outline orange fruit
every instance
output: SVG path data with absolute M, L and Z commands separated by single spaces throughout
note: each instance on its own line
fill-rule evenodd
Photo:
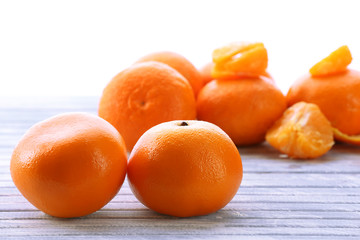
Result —
M 280 90 L 276 87 L 270 79 L 261 76 L 256 78 L 246 78 L 234 80 L 214 80 L 205 85 L 198 95 L 197 104 L 197 111 L 198 119 L 210 122 L 216 124 L 226 132 L 237 145 L 247 145 L 259 143 L 265 140 L 265 136 L 266 132 L 281 115 L 286 108 L 286 101 L 284 96 Z
M 352 56 L 348 46 L 345 45 L 340 47 L 325 58 L 313 66 L 309 71 L 312 76 L 327 76 L 329 75 L 341 73 L 346 71 L 347 70 L 347 66 L 351 63 L 352 59 Z
M 200 74 L 196 67 L 187 59 L 183 56 L 177 53 L 166 51 L 162 51 L 160 52 L 155 52 L 147 55 L 139 59 L 137 62 L 155 61 L 163 63 L 168 65 L 176 70 L 188 80 L 196 97 L 203 84 L 202 79 Z
M 53 216 L 66 218 L 83 216 L 97 211 L 109 202 L 118 192 L 125 178 L 127 163 L 127 156 L 124 141 L 116 129 L 107 122 L 99 117 L 83 113 L 68 113 L 59 115 L 38 123 L 31 127 L 21 139 L 15 148 L 11 157 L 10 170 L 13 181 L 18 189 L 28 201 L 41 211 Z
M 214 66 L 214 64 L 213 62 L 209 62 L 203 66 L 199 69 L 200 74 L 202 78 L 202 81 L 204 85 L 208 83 L 209 82 L 214 79 L 211 74 L 213 66 Z
M 172 121 L 157 125 L 144 133 L 134 147 L 129 157 L 128 170 L 128 179 L 132 191 L 139 201 L 151 209 L 159 213 L 180 217 L 186 217 L 210 214 L 224 207 L 234 197 L 241 183 L 243 173 L 241 157 L 236 147 L 229 137 L 218 127 L 211 123 L 200 121 Z
M 296 81 L 290 88 L 287 95 L 287 100 L 289 106 L 301 101 L 309 102 L 318 105 L 321 110 L 330 122 L 332 126 L 345 135 L 350 137 L 360 135 L 360 72 L 349 69 L 344 72 L 332 75 L 321 77 L 316 77 L 306 74 Z M 335 138 L 341 141 L 343 138 L 339 137 L 339 134 L 335 134 Z
M 330 123 L 323 114 L 317 105 L 303 102 L 298 102 L 286 110 L 281 118 L 277 120 L 273 126 L 268 131 L 266 135 L 266 140 L 275 148 L 293 158 L 306 159 L 319 157 L 329 151 L 334 144 L 332 127 Z
M 99 116 L 106 120 L 116 127 L 124 139 L 129 152 L 142 134 L 151 127 L 163 122 L 180 119 L 192 120 L 196 118 L 196 105 L 194 95 L 191 87 L 188 81 L 180 74 L 175 70 L 167 65 L 159 62 L 149 61 L 135 64 L 115 76 L 105 88 L 100 100 L 98 112 Z
M 263 43 L 239 42 L 234 42 L 214 50 L 213 53 L 213 59 L 214 65 L 211 74 L 213 78 L 218 79 L 235 79 L 241 77 L 256 77 L 266 75 L 266 70 L 268 63 L 268 58 L 267 51 Z

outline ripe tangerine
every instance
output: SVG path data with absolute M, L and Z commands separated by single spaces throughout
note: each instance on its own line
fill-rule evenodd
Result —
M 98 112 L 99 116 L 111 123 L 120 133 L 123 137 L 128 151 L 131 151 L 136 142 L 143 133 L 151 127 L 163 122 L 181 119 L 191 120 L 196 118 L 196 107 L 195 98 L 191 87 L 189 83 L 182 75 L 172 68 L 165 64 L 159 62 L 149 61 L 150 62 L 137 63 L 124 70 L 112 79 L 105 88 L 100 100 Z
M 83 113 L 68 113 L 58 115 L 38 123 L 31 127 L 21 139 L 15 148 L 12 155 L 10 165 L 11 176 L 15 185 L 25 198 L 38 209 L 52 216 L 67 218 L 84 216 L 97 211 L 109 202 L 118 192 L 125 178 L 127 162 L 127 156 L 124 141 L 116 129 L 107 122 L 99 117 Z
M 128 172 L 128 178 L 131 189 L 140 202 L 154 211 L 164 214 L 181 217 L 204 215 L 214 212 L 224 207 L 234 197 L 241 183 L 243 171 L 241 157 L 236 147 L 227 134 L 214 124 L 202 121 L 170 121 L 151 128 L 140 137 L 129 157 Z

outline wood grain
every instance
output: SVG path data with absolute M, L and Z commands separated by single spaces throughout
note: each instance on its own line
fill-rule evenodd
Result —
M 71 111 L 96 113 L 98 97 L 11 98 L 0 97 L 0 239 L 71 239 L 75 237 L 79 239 L 242 239 L 300 239 L 360 239 L 360 147 L 338 144 L 327 154 L 316 160 L 303 161 L 290 159 L 275 150 L 265 143 L 253 147 L 239 148 L 244 167 L 244 177 L 243 182 L 237 194 L 225 208 L 207 216 L 188 218 L 176 218 L 158 214 L 148 209 L 136 200 L 126 182 L 116 197 L 102 209 L 86 217 L 71 219 L 60 219 L 49 216 L 37 210 L 21 195 L 12 182 L 9 170 L 9 162 L 13 148 L 27 129 L 35 123 L 57 114 Z

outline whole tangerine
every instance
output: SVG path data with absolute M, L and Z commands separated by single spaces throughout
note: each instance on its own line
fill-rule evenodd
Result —
M 210 214 L 224 207 L 236 194 L 242 180 L 243 173 L 241 157 L 235 145 L 225 132 L 215 125 L 204 121 L 171 121 L 155 126 L 144 133 L 134 147 L 129 157 L 128 170 L 128 178 L 131 189 L 138 200 L 151 209 L 160 213 L 180 217 L 186 217 Z
M 108 203 L 118 192 L 125 178 L 127 163 L 127 156 L 124 141 L 116 129 L 109 123 L 94 115 L 82 113 L 67 113 L 58 115 L 38 123 L 31 127 L 20 140 L 16 146 L 11 157 L 10 168 L 11 176 L 15 185 L 25 198 L 38 209 L 52 216 L 65 218 L 78 217 L 90 214 L 98 210 Z
M 212 62 L 208 62 L 199 69 L 200 74 L 202 78 L 203 83 L 204 85 L 208 83 L 209 82 L 214 79 L 211 74 L 212 70 L 214 66 L 214 63 Z
M 188 80 L 191 86 L 196 97 L 203 85 L 202 78 L 199 72 L 195 66 L 186 58 L 184 56 L 174 52 L 168 51 L 160 51 L 158 52 L 154 52 L 144 56 L 139 59 L 137 63 L 141 62 L 154 61 L 160 62 L 168 65 L 176 70 Z
M 143 133 L 150 128 L 160 123 L 168 121 L 182 119 L 191 120 L 196 118 L 196 107 L 195 98 L 189 83 L 182 75 L 172 68 L 165 64 L 159 62 L 149 61 L 135 64 L 126 69 L 113 78 L 104 90 L 100 100 L 98 112 L 99 116 L 106 120 L 116 127 L 124 139 L 128 150 L 131 151 L 136 142 Z
M 284 96 L 281 91 L 277 88 L 272 80 L 262 76 L 255 78 L 246 78 L 231 80 L 214 80 L 205 85 L 198 95 L 197 102 L 197 113 L 198 119 L 214 123 L 224 130 L 238 146 L 255 144 L 260 143 L 265 140 L 265 133 L 282 114 L 286 108 L 286 101 Z

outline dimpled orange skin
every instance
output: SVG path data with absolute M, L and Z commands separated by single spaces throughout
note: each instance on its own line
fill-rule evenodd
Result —
M 108 203 L 118 192 L 124 180 L 126 174 L 127 158 L 124 141 L 114 127 L 99 117 L 83 113 L 69 113 L 59 115 L 38 123 L 29 129 L 21 139 L 15 148 L 11 158 L 10 169 L 12 178 L 17 188 L 30 203 L 40 210 L 52 216 L 66 218 L 78 217 L 90 214 L 98 210 Z
M 162 122 L 180 119 L 196 120 L 196 105 L 195 98 L 189 83 L 184 77 L 175 70 L 167 65 L 159 62 L 150 61 L 135 64 L 115 76 L 105 88 L 100 100 L 98 112 L 99 116 L 103 118 L 115 126 L 125 140 L 127 150 L 131 151 L 136 142 L 143 133 L 148 129 Z
M 199 71 L 202 77 L 204 85 L 205 85 L 209 82 L 215 79 L 220 79 L 218 78 L 214 78 L 211 74 L 213 66 L 214 68 L 214 64 L 213 62 L 209 62 L 200 68 Z M 259 74 L 254 74 L 235 72 L 226 72 L 221 78 L 221 80 L 236 80 L 240 78 L 256 78 L 260 76 L 258 75 Z M 274 83 L 274 80 L 272 76 L 267 72 L 266 72 L 261 75 L 261 76 L 266 77 L 266 78 Z
M 301 101 L 317 104 L 334 128 L 338 129 L 339 131 L 348 135 L 360 135 L 360 72 L 355 70 L 348 69 L 347 71 L 335 75 L 320 77 L 314 77 L 309 74 L 307 74 L 298 79 L 290 88 L 286 97 L 289 106 Z
M 214 123 L 224 130 L 238 146 L 256 144 L 264 141 L 266 132 L 281 115 L 286 108 L 286 101 L 284 96 L 280 90 L 273 84 L 273 81 L 265 77 L 259 77 L 257 78 L 248 78 L 233 80 L 214 80 L 205 85 L 199 94 L 197 101 L 197 111 L 198 119 Z
M 157 125 L 146 132 L 138 141 L 130 155 L 128 167 L 128 178 L 131 189 L 140 202 L 154 211 L 164 214 L 180 217 L 187 217 L 210 214 L 224 207 L 234 197 L 241 183 L 243 173 L 241 157 L 236 147 L 229 137 L 218 127 L 211 123 L 200 121 L 172 121 Z
M 151 53 L 139 59 L 137 63 L 141 62 L 154 61 L 160 62 L 168 65 L 173 68 L 186 78 L 189 82 L 196 97 L 202 87 L 203 83 L 202 78 L 200 73 L 197 69 L 188 59 L 181 55 L 177 53 L 168 51 L 157 52 Z

